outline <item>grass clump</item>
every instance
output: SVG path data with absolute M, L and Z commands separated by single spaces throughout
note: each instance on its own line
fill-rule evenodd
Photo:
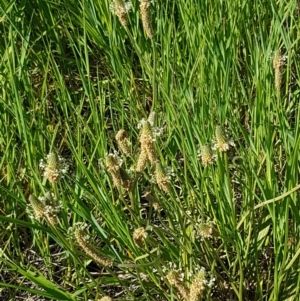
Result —
M 299 300 L 299 230 L 300 220 L 298 207 L 300 143 L 299 82 L 299 6 L 297 1 L 235 1 L 229 4 L 221 1 L 119 1 L 65 1 L 53 2 L 33 0 L 25 3 L 0 1 L 0 172 L 0 300 L 7 300 L 202 300 Z

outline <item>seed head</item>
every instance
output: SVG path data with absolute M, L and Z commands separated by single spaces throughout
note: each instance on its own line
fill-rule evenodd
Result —
M 54 170 L 59 169 L 60 165 L 59 158 L 57 154 L 58 153 L 52 152 L 54 153 L 49 153 L 47 157 L 47 165 L 49 168 Z
M 112 178 L 114 186 L 118 187 L 122 187 L 126 189 L 130 189 L 132 184 L 132 181 L 128 174 L 121 166 L 121 162 L 117 156 L 116 154 L 108 154 L 106 158 L 106 167 Z
M 102 297 L 101 299 L 98 299 L 98 301 L 113 301 L 112 298 L 111 298 L 107 296 L 104 296 L 106 297 Z
M 233 141 L 228 139 L 225 131 L 223 127 L 219 125 L 217 126 L 216 127 L 215 135 L 216 137 L 216 142 L 214 147 L 221 152 L 225 152 L 229 150 L 230 146 L 235 146 L 235 145 Z
M 122 185 L 122 179 L 120 173 L 121 172 L 110 172 L 111 177 L 113 182 L 113 185 L 116 187 L 121 187 Z
M 39 198 L 45 205 L 45 210 L 44 214 L 47 220 L 53 227 L 56 225 L 57 221 L 57 216 L 61 208 L 61 206 L 58 202 L 53 193 L 47 192 L 46 192 L 44 197 L 39 197 Z
M 148 157 L 147 152 L 145 148 L 142 148 L 137 161 L 136 168 L 135 167 L 136 172 L 142 172 L 145 168 L 147 163 Z
M 291 247 L 295 245 L 297 241 L 295 237 L 291 236 L 289 237 L 288 238 L 287 243 L 288 247 Z
M 43 169 L 44 169 L 44 175 L 51 183 L 55 183 L 67 173 L 69 169 L 69 165 L 66 162 L 66 160 L 54 152 L 47 154 L 47 160 L 46 165 L 42 159 L 39 166 Z
M 286 56 L 282 56 L 280 50 L 277 50 L 274 55 L 273 62 L 273 67 L 274 69 L 279 68 L 285 65 Z
M 29 201 L 34 211 L 35 216 L 36 218 L 40 218 L 44 216 L 45 206 L 45 204 L 40 200 L 34 196 L 32 195 L 29 196 Z
M 155 120 L 156 113 L 157 112 L 153 111 L 149 114 L 148 119 L 148 121 L 153 128 Z
M 213 221 L 209 221 L 205 223 L 201 222 L 198 226 L 196 230 L 196 231 L 202 239 L 203 238 L 209 238 L 216 237 L 220 234 L 219 233 L 216 227 L 214 222 Z
M 53 226 L 57 225 L 56 224 L 56 219 L 59 212 L 61 208 L 61 206 L 55 197 L 53 193 L 47 192 L 46 192 L 44 196 L 41 196 L 37 198 L 35 196 L 31 195 L 30 194 L 29 200 L 34 210 L 36 218 L 45 217 L 48 222 Z
M 114 154 L 110 154 L 108 155 L 107 155 L 105 164 L 107 169 L 111 176 L 113 181 L 114 186 L 118 187 L 122 186 L 122 179 L 121 175 L 119 162 Z
M 203 165 L 206 166 L 210 164 L 213 164 L 214 160 L 214 157 L 212 149 L 210 145 L 208 144 L 207 144 L 202 147 L 201 156 L 201 160 Z
M 57 222 L 56 219 L 61 207 L 58 202 L 53 193 L 47 192 L 46 191 L 45 195 L 38 198 L 40 202 L 42 202 L 44 205 L 44 215 L 49 223 L 54 227 L 55 226 Z
M 155 211 L 158 211 L 160 208 L 160 204 L 158 202 L 154 202 L 153 201 L 152 206 Z
M 180 294 L 183 298 L 185 300 L 189 300 L 189 291 L 188 289 L 180 278 L 178 272 L 176 271 L 170 271 L 167 276 L 167 279 L 171 285 L 172 286 L 173 286 L 178 290 Z
M 93 245 L 88 242 L 88 237 L 84 229 L 82 228 L 77 228 L 74 233 L 77 244 L 81 247 L 84 252 L 96 262 L 102 266 L 107 267 L 111 267 L 113 263 L 112 260 L 101 254 L 96 249 Z
M 166 173 L 159 162 L 156 163 L 155 175 L 156 181 L 159 188 L 165 192 L 168 193 L 170 192 L 169 179 Z
M 203 291 L 204 291 L 207 284 L 205 268 L 201 268 L 199 272 L 196 275 L 191 284 L 190 289 L 190 297 L 189 301 L 198 301 L 199 299 L 202 295 Z
M 136 171 L 139 172 L 143 171 L 146 165 L 147 161 L 149 161 L 152 165 L 155 164 L 155 163 L 157 159 L 155 150 L 154 139 L 153 130 L 151 124 L 152 121 L 146 120 L 148 121 L 144 120 L 141 123 L 142 127 L 140 135 L 141 151 L 138 160 L 136 168 Z M 152 115 L 154 119 L 154 112 L 150 114 L 149 119 Z
M 115 137 L 118 145 L 119 147 L 126 156 L 130 156 L 130 152 L 129 145 L 130 144 L 126 131 L 124 129 L 120 129 L 122 130 L 119 130 Z
M 122 26 L 127 26 L 128 24 L 127 14 L 130 9 L 131 9 L 132 5 L 132 3 L 130 2 L 126 2 L 122 0 L 114 0 L 110 5 L 110 10 L 111 10 L 113 14 L 117 15 Z
M 142 126 L 140 137 L 140 142 L 143 146 L 144 143 L 150 143 L 148 142 L 149 140 L 153 141 L 153 134 L 152 127 L 149 121 L 144 121 L 143 125 Z
M 120 168 L 121 164 L 116 154 L 108 154 L 106 157 L 105 163 L 106 167 L 109 171 L 112 170 L 118 170 Z
M 281 56 L 281 52 L 279 49 L 277 52 L 276 50 L 273 61 L 273 66 L 275 74 L 275 88 L 279 90 L 280 90 L 282 81 L 282 72 L 283 67 L 285 64 L 284 60 L 286 58 Z
M 148 159 L 151 164 L 154 165 L 157 160 L 156 152 L 155 151 L 155 147 L 153 141 L 151 143 L 147 144 L 145 144 L 145 151 L 146 149 Z
M 141 227 L 136 229 L 135 229 L 133 233 L 133 240 L 136 246 L 140 248 L 142 248 L 144 245 L 144 243 L 148 235 L 145 229 L 146 228 Z
M 142 21 L 143 27 L 149 39 L 153 39 L 153 34 L 151 17 L 150 6 L 150 1 L 148 0 L 140 0 L 140 10 Z

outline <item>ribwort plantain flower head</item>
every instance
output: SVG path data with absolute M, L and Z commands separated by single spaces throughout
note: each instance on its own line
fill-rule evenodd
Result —
M 108 297 L 109 296 L 105 296 L 100 299 L 97 300 L 99 301 L 113 301 L 112 298 Z
M 148 236 L 148 235 L 144 227 L 140 227 L 140 228 L 135 229 L 133 233 L 133 240 L 136 246 L 140 248 L 142 248 L 146 239 Z
M 56 222 L 57 216 L 60 211 L 62 207 L 60 203 L 58 201 L 53 193 L 47 192 L 46 192 L 44 196 L 39 198 L 45 205 L 45 210 L 44 214 L 49 223 L 53 226 L 55 226 L 57 222 L 57 220 Z
M 215 222 L 211 221 L 203 222 L 200 220 L 196 225 L 195 232 L 197 236 L 200 236 L 200 239 L 203 239 L 217 237 L 219 234 L 218 230 L 217 230 Z
M 132 6 L 132 3 L 130 2 L 126 2 L 122 0 L 114 0 L 110 5 L 110 9 L 113 14 L 117 15 L 122 26 L 127 26 L 128 24 L 128 20 L 127 15 L 130 10 Z
M 153 111 L 149 114 L 148 119 L 149 120 L 147 120 L 153 128 L 154 126 L 154 125 L 156 113 L 157 112 Z
M 162 129 L 154 127 L 155 112 L 151 112 L 147 120 L 142 119 L 138 125 L 138 127 L 140 130 L 140 134 L 139 138 L 140 144 L 140 153 L 137 161 L 136 168 L 136 172 L 141 172 L 145 169 L 147 162 L 150 162 L 153 167 L 157 160 L 157 156 L 155 148 L 155 137 L 161 135 Z
M 205 289 L 208 283 L 206 277 L 206 272 L 204 268 L 202 267 L 198 273 L 197 273 L 192 281 L 190 288 L 190 297 L 189 301 L 197 301 L 202 296 Z
M 224 129 L 221 125 L 217 125 L 219 126 L 216 126 L 215 134 L 216 142 L 214 146 L 214 148 L 221 152 L 225 152 L 229 150 L 230 146 L 235 146 L 235 144 L 232 140 L 228 138 Z
M 171 286 L 175 287 L 178 291 L 183 299 L 185 300 L 189 300 L 189 291 L 188 289 L 181 278 L 178 272 L 174 270 L 173 270 L 169 272 L 166 277 Z
M 282 82 L 282 80 L 283 66 L 284 66 L 286 62 L 287 56 L 282 56 L 280 50 L 276 50 L 278 51 L 275 51 L 273 61 L 273 66 L 275 74 L 275 88 L 278 90 L 280 90 Z
M 146 167 L 146 166 L 148 159 L 148 154 L 146 149 L 145 148 L 141 148 L 141 150 L 138 158 L 137 161 L 135 169 L 136 172 L 142 172 Z
M 159 136 L 162 134 L 163 130 L 163 128 L 155 127 L 154 125 L 155 121 L 156 113 L 157 112 L 153 111 L 149 114 L 148 119 L 144 119 L 144 118 L 138 123 L 137 128 L 141 130 L 140 135 L 142 136 L 144 130 L 145 132 L 144 132 L 147 136 L 151 135 L 154 141 L 155 139 L 155 137 Z M 145 133 L 146 131 L 148 133 Z
M 87 230 L 87 226 L 83 224 L 77 224 L 74 233 L 75 239 L 77 243 L 85 253 L 97 263 L 105 267 L 111 267 L 113 263 L 113 261 L 109 258 L 100 253 L 98 249 L 92 244 L 89 241 L 90 236 L 88 234 Z
M 121 166 L 123 162 L 122 161 L 116 152 L 115 153 L 111 153 L 106 156 L 105 161 L 105 165 L 108 171 L 109 170 L 118 170 Z
M 137 161 L 136 167 L 136 171 L 139 172 L 143 171 L 146 166 L 146 164 L 148 161 L 153 165 L 154 165 L 157 159 L 157 158 L 154 141 L 155 143 L 155 138 L 158 134 L 156 130 L 157 129 L 153 127 L 154 124 L 155 112 L 151 112 L 149 116 L 148 120 L 142 119 L 138 126 L 139 129 L 140 127 L 140 135 L 139 139 L 141 146 L 140 154 Z
M 31 205 L 34 212 L 35 218 L 40 218 L 44 216 L 45 206 L 45 204 L 40 200 L 33 195 L 30 195 L 29 198 L 30 205 Z
M 48 179 L 50 183 L 55 183 L 59 180 L 64 177 L 64 175 L 68 172 L 69 168 L 69 166 L 66 161 L 66 160 L 56 153 L 52 152 L 48 154 L 46 160 L 46 164 L 43 159 L 40 162 L 40 168 L 45 171 L 44 172 L 44 176 Z
M 213 164 L 215 159 L 215 154 L 214 156 L 213 151 L 210 145 L 211 144 L 205 144 L 202 148 L 200 153 L 202 165 L 206 167 L 208 165 Z
M 121 167 L 122 161 L 117 155 L 116 153 L 112 154 L 108 154 L 106 157 L 105 163 L 107 170 L 110 174 L 113 181 L 114 186 L 118 187 L 122 187 L 128 190 L 130 189 L 132 184 L 132 180 L 127 172 Z
M 140 2 L 140 10 L 143 27 L 145 32 L 149 39 L 153 39 L 153 33 L 151 16 L 150 7 L 150 1 L 148 0 L 139 0 Z
M 130 150 L 129 145 L 130 147 L 130 142 L 128 138 L 128 136 L 125 130 L 124 129 L 120 129 L 122 130 L 119 130 L 115 137 L 118 145 L 119 147 L 126 156 L 130 156 Z
M 168 174 L 166 171 L 159 162 L 156 163 L 155 172 L 155 179 L 158 186 L 161 190 L 167 193 L 170 193 L 170 171 Z
M 274 69 L 279 68 L 280 68 L 286 64 L 287 57 L 286 55 L 282 55 L 280 50 L 278 50 L 274 52 L 273 63 L 273 67 Z
M 121 166 L 121 162 L 116 154 L 108 154 L 105 159 L 105 165 L 107 169 L 107 170 L 110 174 L 113 181 L 114 186 L 118 187 L 121 186 L 122 186 L 122 179 L 120 171 Z
M 62 207 L 60 203 L 61 202 L 58 202 L 53 193 L 47 192 L 46 192 L 44 196 L 41 196 L 37 198 L 35 196 L 31 195 L 30 194 L 29 200 L 33 209 L 34 209 L 35 216 L 36 218 L 45 217 L 48 222 L 53 226 L 55 226 L 58 213 L 59 213 Z
M 154 141 L 153 132 L 152 127 L 149 121 L 147 120 L 143 121 L 141 121 L 142 123 L 140 138 L 140 142 L 143 143 L 145 139 L 146 140 L 145 142 L 147 143 L 149 139 L 153 141 Z

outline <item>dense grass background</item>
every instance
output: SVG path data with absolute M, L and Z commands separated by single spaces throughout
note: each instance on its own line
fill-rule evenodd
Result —
M 215 278 L 213 285 L 207 286 L 203 294 L 203 300 L 300 300 L 299 258 L 299 236 L 300 224 L 298 188 L 300 147 L 299 74 L 299 4 L 297 0 L 212 1 L 204 0 L 152 1 L 151 10 L 154 37 L 151 41 L 143 31 L 138 0 L 133 0 L 127 27 L 123 27 L 109 8 L 108 0 L 15 1 L 0 0 L 0 164 L 1 172 L 0 197 L 0 300 L 96 300 L 107 294 L 114 300 L 181 300 L 178 291 L 165 279 L 171 269 L 179 270 L 188 288 L 199 266 L 206 269 L 208 281 Z M 123 127 L 130 138 L 132 155 L 128 158 L 122 155 L 124 169 L 133 169 L 139 153 L 139 121 L 156 111 L 155 126 L 163 129 L 163 134 L 154 142 L 161 165 L 172 169 L 169 194 L 159 190 L 153 178 L 153 168 L 149 165 L 143 174 L 136 174 L 132 189 L 128 191 L 114 186 L 105 166 L 105 155 L 118 150 L 114 136 Z M 62 205 L 57 226 L 53 227 L 43 219 L 38 220 L 29 214 L 29 195 L 42 196 L 48 191 L 53 192 Z M 215 164 L 204 167 L 199 156 L 200 148 L 214 138 L 215 126 L 222 124 L 236 144 L 228 153 L 218 153 Z M 110 269 L 98 265 L 79 247 L 68 228 L 76 229 L 78 221 L 88 225 L 92 244 L 116 263 Z M 53 185 L 45 179 L 38 164 L 53 150 L 69 161 L 70 169 L 65 178 Z M 279 50 L 285 58 L 281 89 L 276 89 L 273 62 L 274 53 Z M 199 223 L 214 221 L 218 237 L 202 238 L 197 235 Z M 147 229 L 148 236 L 143 247 L 137 248 L 132 238 L 133 231 L 141 226 Z M 155 210 L 144 196 L 149 189 L 161 209 Z

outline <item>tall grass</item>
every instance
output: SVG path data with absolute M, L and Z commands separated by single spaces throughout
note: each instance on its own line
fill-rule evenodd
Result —
M 133 1 L 127 16 L 127 26 L 123 26 L 115 9 L 124 2 L 115 0 L 113 9 L 109 1 L 10 1 L 0 0 L 0 111 L 0 164 L 1 170 L 0 199 L 0 297 L 5 300 L 98 300 L 106 295 L 116 300 L 299 300 L 299 173 L 300 122 L 299 109 L 299 4 L 297 0 L 259 1 L 153 1 L 148 12 L 149 29 L 141 15 L 140 6 L 148 9 L 148 2 Z M 55 153 L 66 160 L 69 170 L 62 178 L 59 163 L 52 166 L 58 177 L 51 182 L 41 167 L 41 159 L 47 168 L 48 153 Z M 119 149 L 115 136 L 120 129 L 125 129 L 129 141 L 130 157 Z M 203 166 L 204 145 L 219 146 L 228 143 L 228 151 L 212 150 Z M 140 133 L 151 112 L 156 112 L 147 135 Z M 136 171 L 137 161 L 143 149 L 146 162 L 145 168 Z M 42 218 L 37 218 L 32 207 L 33 196 L 39 203 Z M 47 192 L 53 193 L 58 203 L 43 199 Z M 58 215 L 48 211 L 60 203 Z M 217 127 L 222 126 L 225 132 L 219 137 Z M 113 164 L 107 158 L 116 158 Z M 277 66 L 273 61 L 277 54 Z

